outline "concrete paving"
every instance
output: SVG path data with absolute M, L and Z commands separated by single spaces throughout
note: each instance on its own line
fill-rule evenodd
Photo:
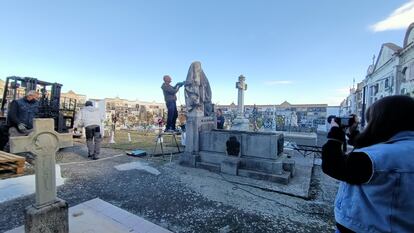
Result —
M 64 150 L 65 156 L 61 160 L 62 177 L 66 179 L 64 185 L 58 187 L 58 196 L 68 202 L 71 207 L 75 206 L 92 199 L 99 198 L 113 205 L 173 232 L 333 232 L 334 227 L 333 210 L 333 202 L 337 187 L 337 182 L 321 173 L 320 166 L 314 166 L 312 170 L 308 200 L 262 188 L 225 179 L 218 174 L 198 169 L 188 168 L 177 165 L 178 155 L 174 155 L 172 162 L 164 161 L 160 158 L 149 159 L 124 156 L 123 151 L 111 150 L 105 150 L 103 159 L 92 161 L 87 159 L 86 148 L 82 145 L 78 145 L 70 150 Z M 23 209 L 34 202 L 34 194 L 0 203 L 0 233 L 23 225 Z M 126 169 L 136 162 L 140 162 L 139 169 Z M 157 175 L 150 171 L 156 171 L 148 168 L 152 168 L 161 173 Z M 125 169 L 118 170 L 114 166 L 120 166 Z
M 171 233 L 171 232 L 148 221 L 110 204 L 98 198 L 96 198 L 70 208 L 69 209 L 69 233 L 91 233 L 95 232 L 104 233 Z M 6 232 L 7 233 L 24 233 L 24 226 L 22 226 Z

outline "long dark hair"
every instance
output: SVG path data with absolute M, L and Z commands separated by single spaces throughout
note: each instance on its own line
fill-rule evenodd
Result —
M 399 132 L 404 131 L 414 131 L 414 99 L 408 96 L 397 95 L 395 96 L 391 96 L 385 97 L 377 101 L 369 107 L 365 114 L 368 124 L 364 130 L 355 140 L 355 147 L 358 148 L 365 147 L 386 141 Z

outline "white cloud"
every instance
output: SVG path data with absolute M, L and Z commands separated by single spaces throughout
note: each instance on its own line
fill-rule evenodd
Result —
M 292 81 L 286 80 L 273 80 L 269 81 L 266 81 L 265 84 L 268 85 L 272 86 L 275 85 L 288 85 L 293 83 Z
M 350 92 L 350 88 L 348 87 L 343 87 L 345 88 L 340 88 L 335 90 L 336 92 L 336 94 L 341 95 L 345 95 L 345 96 L 349 94 Z
M 374 24 L 370 26 L 371 30 L 375 31 L 375 32 L 391 30 L 404 29 L 408 27 L 413 21 L 414 23 L 414 0 L 410 0 L 410 1 L 406 3 L 397 9 L 393 12 L 385 19 Z
M 350 88 L 348 87 L 344 87 L 342 88 L 332 89 L 332 91 L 331 92 L 326 94 L 324 98 L 321 100 L 323 100 L 322 102 L 327 104 L 330 106 L 339 106 L 344 99 L 348 96 L 350 92 Z

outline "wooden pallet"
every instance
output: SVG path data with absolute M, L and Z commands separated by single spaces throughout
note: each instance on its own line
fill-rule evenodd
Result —
M 1 151 L 0 152 L 0 171 L 8 170 L 13 171 L 17 174 L 23 174 L 24 172 L 25 158 L 21 156 L 19 156 Z

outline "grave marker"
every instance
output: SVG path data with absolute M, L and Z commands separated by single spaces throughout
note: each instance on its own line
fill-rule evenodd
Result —
M 26 208 L 25 217 L 25 229 L 26 233 L 43 232 L 49 232 L 64 233 L 68 232 L 68 206 L 65 201 L 57 198 L 56 193 L 55 160 L 56 152 L 61 148 L 69 147 L 73 146 L 72 134 L 68 133 L 64 134 L 60 134 L 54 131 L 54 119 L 34 119 L 33 125 L 34 125 L 33 131 L 27 136 L 10 137 L 10 149 L 11 153 L 30 152 L 35 155 L 35 165 L 36 201 L 35 205 Z

